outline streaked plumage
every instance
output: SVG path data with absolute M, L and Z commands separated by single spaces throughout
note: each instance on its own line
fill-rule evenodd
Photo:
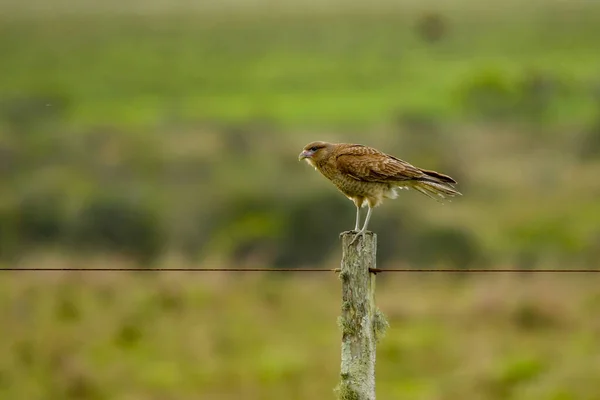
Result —
M 300 160 L 304 159 L 333 183 L 343 193 L 352 200 L 357 208 L 357 216 L 355 229 L 358 233 L 355 239 L 365 233 L 373 208 L 381 204 L 385 198 L 393 199 L 397 197 L 396 188 L 412 188 L 436 200 L 441 200 L 461 194 L 453 188 L 456 181 L 449 176 L 433 171 L 418 168 L 393 156 L 388 155 L 373 148 L 358 144 L 312 142 L 305 146 L 299 156 Z M 365 205 L 369 208 L 363 228 L 359 230 L 360 208 Z

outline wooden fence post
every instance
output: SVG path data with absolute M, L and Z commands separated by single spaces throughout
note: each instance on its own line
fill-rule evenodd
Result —
M 376 235 L 371 232 L 366 232 L 364 238 L 358 239 L 356 243 L 350 244 L 356 233 L 344 231 L 341 235 L 343 250 L 340 274 L 342 284 L 342 298 L 341 315 L 339 322 L 342 332 L 341 359 L 341 381 L 336 390 L 339 400 L 375 400 L 375 374 L 376 344 L 379 338 L 383 335 L 388 324 L 384 316 L 377 308 L 374 301 L 375 281 L 375 274 L 370 270 L 376 268 Z

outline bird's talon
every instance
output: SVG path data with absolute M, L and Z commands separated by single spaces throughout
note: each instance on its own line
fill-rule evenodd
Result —
M 363 231 L 358 231 L 356 235 L 354 237 L 350 243 L 350 245 L 354 244 L 355 240 L 356 242 L 359 237 L 364 237 L 365 232 Z

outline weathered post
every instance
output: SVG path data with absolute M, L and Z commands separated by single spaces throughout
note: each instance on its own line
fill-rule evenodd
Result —
M 382 313 L 376 308 L 374 300 L 375 282 L 375 273 L 370 270 L 376 268 L 376 235 L 367 231 L 363 238 L 358 239 L 356 243 L 350 244 L 356 232 L 345 232 L 341 234 L 343 251 L 340 274 L 340 278 L 342 282 L 342 299 L 341 316 L 339 322 L 342 332 L 341 361 L 341 381 L 336 389 L 339 400 L 375 400 L 375 375 L 376 343 L 378 339 L 385 331 L 387 323 Z

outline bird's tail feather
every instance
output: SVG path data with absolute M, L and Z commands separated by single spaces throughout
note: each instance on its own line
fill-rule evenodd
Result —
M 434 171 L 422 170 L 424 176 L 411 182 L 411 187 L 423 194 L 435 200 L 440 201 L 455 196 L 462 194 L 456 190 L 453 185 L 457 182 L 450 177 Z
M 438 172 L 430 170 L 420 169 L 420 170 L 425 176 L 421 179 L 430 180 L 435 182 L 444 183 L 455 184 L 457 183 L 454 179 L 447 175 L 442 174 Z

